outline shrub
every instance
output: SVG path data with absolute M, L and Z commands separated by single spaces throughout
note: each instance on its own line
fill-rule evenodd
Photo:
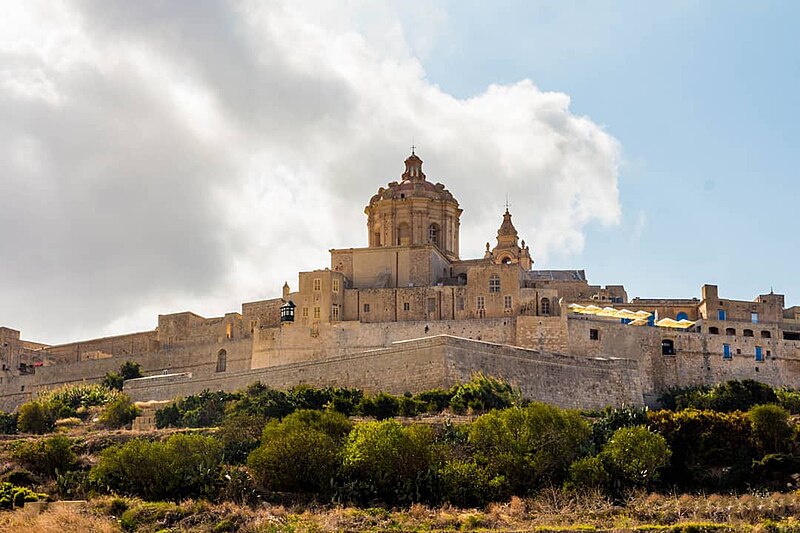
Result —
M 413 399 L 424 405 L 424 411 L 431 413 L 440 413 L 449 407 L 453 394 L 453 390 L 433 389 L 434 390 L 424 391 L 413 396 Z
M 7 413 L 0 411 L 0 434 L 15 434 L 17 431 L 18 417 L 18 413 Z
M 505 479 L 501 477 L 492 478 L 487 468 L 478 464 L 474 461 L 454 459 L 446 462 L 439 471 L 440 496 L 442 500 L 456 506 L 465 507 L 479 507 L 490 501 L 502 498 L 505 494 Z
M 79 426 L 82 422 L 81 418 L 75 417 L 70 417 L 68 418 L 58 419 L 55 424 L 56 430 L 61 431 L 68 431 L 68 430 Z
M 663 478 L 684 488 L 703 488 L 724 489 L 739 486 L 749 478 L 752 461 L 760 456 L 753 444 L 751 425 L 746 414 L 740 412 L 726 413 L 689 409 L 678 412 L 664 411 L 652 411 L 648 413 L 652 429 L 663 436 L 673 453 L 672 462 L 663 472 Z
M 595 445 L 599 450 L 606 443 L 614 432 L 621 428 L 648 424 L 649 420 L 647 416 L 648 411 L 646 407 L 624 406 L 620 408 L 608 407 L 600 412 L 600 416 L 592 423 L 592 435 Z
M 477 412 L 484 412 L 494 409 L 504 409 L 520 403 L 521 397 L 520 393 L 507 383 L 492 377 L 477 372 L 469 382 L 455 386 L 450 402 L 450 406 L 456 413 L 463 413 L 468 411 Z
M 23 506 L 25 502 L 33 502 L 47 498 L 47 494 L 37 493 L 26 487 L 19 487 L 7 482 L 0 482 L 0 509 L 11 509 Z
M 246 461 L 248 455 L 258 446 L 266 421 L 262 418 L 244 414 L 235 414 L 227 417 L 219 428 L 216 435 L 223 445 L 224 454 L 226 461 L 232 464 L 240 464 Z
M 786 409 L 793 414 L 800 414 L 800 391 L 787 388 L 780 388 L 775 390 L 779 405 Z
M 338 412 L 346 416 L 350 416 L 354 415 L 360 402 L 364 395 L 362 390 L 351 388 L 338 388 L 333 389 L 332 398 L 326 406 L 326 409 Z
M 206 390 L 199 394 L 187 396 L 172 404 L 156 411 L 156 424 L 158 428 L 171 427 L 209 427 L 221 424 L 225 416 L 226 408 L 230 402 L 239 397 L 238 395 L 220 391 L 213 392 Z
M 99 419 L 104 426 L 114 429 L 131 426 L 130 425 L 139 413 L 139 410 L 133 403 L 127 395 L 122 394 L 118 396 L 106 406 Z
M 778 402 L 778 398 L 774 390 L 768 385 L 752 380 L 745 380 L 741 381 L 730 381 L 711 387 L 693 387 L 681 389 L 675 389 L 661 396 L 659 400 L 666 409 L 675 410 L 690 409 L 711 410 L 724 412 L 745 411 L 756 405 Z
M 334 394 L 333 388 L 314 388 L 304 384 L 293 387 L 289 392 L 289 397 L 292 404 L 298 409 L 302 409 L 323 410 L 332 401 Z
M 373 396 L 363 398 L 359 404 L 358 409 L 358 413 L 363 416 L 372 417 L 378 420 L 383 420 L 389 418 L 396 417 L 399 411 L 399 401 L 397 397 L 383 392 L 381 392 Z
M 606 487 L 610 481 L 610 476 L 600 456 L 589 456 L 577 460 L 572 463 L 569 468 L 569 481 L 568 485 L 572 488 L 583 489 L 596 489 Z
M 433 438 L 433 431 L 428 426 L 414 425 L 405 427 L 393 420 L 361 423 L 355 426 L 348 436 L 343 452 L 343 469 L 349 483 L 350 496 L 365 502 L 376 498 L 387 502 L 416 501 L 423 500 L 431 495 L 431 472 L 434 461 L 432 442 Z
M 55 426 L 56 416 L 49 404 L 38 400 L 32 400 L 20 406 L 18 413 L 17 427 L 19 432 L 24 433 L 44 434 L 53 431 Z
M 405 417 L 413 417 L 427 410 L 425 403 L 412 397 L 406 396 L 398 398 L 398 415 Z
M 222 446 L 220 442 L 210 437 L 180 434 L 171 436 L 166 442 L 151 442 L 140 439 L 134 439 L 122 445 L 109 447 L 102 452 L 99 461 L 90 473 L 90 479 L 96 486 L 125 494 L 138 496 L 150 500 L 178 500 L 188 497 L 211 496 L 215 494 L 221 468 Z
M 53 478 L 57 472 L 65 472 L 75 465 L 77 458 L 72 449 L 72 442 L 68 437 L 59 435 L 47 438 L 28 441 L 18 441 L 13 444 L 11 455 L 13 459 L 32 472 Z
M 754 406 L 747 415 L 752 427 L 754 439 L 761 449 L 768 454 L 781 452 L 786 450 L 792 435 L 792 427 L 790 423 L 790 415 L 787 410 L 776 404 Z
M 590 447 L 590 428 L 578 413 L 559 409 L 542 403 L 534 403 L 524 408 L 514 407 L 501 411 L 494 411 L 478 418 L 471 426 L 469 432 L 469 443 L 475 447 L 477 459 L 492 470 L 493 474 L 505 477 L 513 494 L 522 495 L 547 482 L 554 482 L 564 478 L 569 465 Z
M 80 408 L 85 412 L 86 408 L 105 405 L 117 397 L 120 393 L 115 390 L 110 390 L 99 384 L 70 384 L 40 393 L 37 399 L 46 404 L 50 405 L 58 418 L 64 418 L 77 415 Z
M 649 430 L 645 426 L 624 427 L 615 431 L 603 450 L 601 456 L 608 469 L 619 481 L 635 486 L 645 486 L 658 478 L 658 469 L 668 465 L 672 453 L 667 444 L 665 438 Z
M 101 384 L 105 387 L 112 390 L 117 390 L 122 391 L 124 384 L 124 379 L 122 375 L 117 372 L 113 371 L 108 371 L 101 382 Z
M 232 414 L 244 414 L 266 418 L 282 418 L 294 411 L 295 407 L 287 393 L 272 388 L 265 385 L 260 382 L 255 382 L 247 387 L 243 393 L 234 398 L 229 409 Z

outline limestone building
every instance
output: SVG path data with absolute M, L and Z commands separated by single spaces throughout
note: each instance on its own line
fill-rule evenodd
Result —
M 399 393 L 452 384 L 479 370 L 511 380 L 530 397 L 572 407 L 600 406 L 617 403 L 654 403 L 659 394 L 672 387 L 750 378 L 781 386 L 800 386 L 800 306 L 786 308 L 782 294 L 763 294 L 751 302 L 720 298 L 716 286 L 704 285 L 698 297 L 683 299 L 629 299 L 623 285 L 590 285 L 583 270 L 535 270 L 530 246 L 520 237 L 508 209 L 498 219 L 498 230 L 481 258 L 461 259 L 458 246 L 462 211 L 454 195 L 442 184 L 429 181 L 423 170 L 423 161 L 412 151 L 398 180 L 379 188 L 366 207 L 368 247 L 330 250 L 331 262 L 328 268 L 300 273 L 295 290 L 286 282 L 278 298 L 241 304 L 241 311 L 210 319 L 188 312 L 159 316 L 156 330 L 53 346 L 22 340 L 18 331 L 0 327 L 0 406 L 9 409 L 30 398 L 39 389 L 67 382 L 98 380 L 129 358 L 140 362 L 148 377 L 127 382 L 125 388 L 135 399 L 162 400 L 207 389 L 236 389 L 258 379 L 282 388 L 300 383 L 347 385 Z

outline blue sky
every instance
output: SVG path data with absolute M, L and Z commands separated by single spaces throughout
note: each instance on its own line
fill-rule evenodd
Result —
M 619 226 L 587 225 L 584 252 L 566 257 L 554 256 L 539 268 L 586 268 L 593 283 L 625 283 L 630 297 L 697 297 L 702 283 L 717 283 L 724 297 L 750 299 L 771 289 L 787 294 L 787 303 L 800 303 L 800 288 L 795 267 L 800 261 L 796 204 L 800 196 L 796 158 L 800 117 L 800 45 L 797 34 L 800 4 L 789 2 L 625 2 L 503 1 L 493 2 L 453 1 L 445 3 L 449 21 L 443 37 L 421 56 L 429 80 L 457 96 L 466 97 L 484 90 L 486 85 L 530 78 L 543 90 L 562 91 L 571 96 L 571 112 L 591 117 L 622 143 L 623 160 L 619 182 L 623 219 Z

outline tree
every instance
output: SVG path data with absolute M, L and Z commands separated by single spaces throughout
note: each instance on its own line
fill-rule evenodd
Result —
M 19 407 L 19 415 L 17 423 L 18 431 L 22 433 L 30 433 L 41 434 L 53 431 L 55 424 L 56 417 L 50 405 L 44 402 L 36 400 L 32 400 Z
M 748 418 L 751 424 L 755 441 L 766 454 L 771 454 L 785 451 L 792 434 L 788 411 L 776 404 L 767 404 L 753 407 L 748 413 Z
M 644 426 L 635 426 L 623 428 L 616 430 L 603 449 L 601 456 L 609 471 L 622 481 L 635 486 L 644 486 L 658 478 L 658 469 L 668 465 L 672 454 L 664 437 L 649 430 Z

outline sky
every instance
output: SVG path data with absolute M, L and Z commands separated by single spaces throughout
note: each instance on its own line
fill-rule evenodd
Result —
M 537 268 L 585 269 L 592 284 L 624 284 L 630 297 L 695 297 L 704 283 L 718 283 L 722 298 L 752 299 L 772 289 L 787 296 L 787 305 L 800 304 L 800 285 L 792 267 L 800 260 L 794 204 L 800 196 L 795 160 L 800 114 L 800 51 L 794 33 L 800 5 L 790 2 L 493 1 L 329 2 L 0 1 L 0 235 L 0 324 L 21 330 L 23 338 L 54 343 L 155 328 L 158 314 L 191 310 L 207 317 L 239 310 L 242 302 L 278 297 L 284 280 L 296 288 L 297 272 L 329 266 L 328 249 L 366 245 L 365 205 L 378 188 L 398 179 L 413 141 L 430 181 L 445 183 L 463 207 L 461 249 L 464 258 L 481 256 L 485 241 L 493 242 L 507 196 L 517 229 L 530 246 Z

